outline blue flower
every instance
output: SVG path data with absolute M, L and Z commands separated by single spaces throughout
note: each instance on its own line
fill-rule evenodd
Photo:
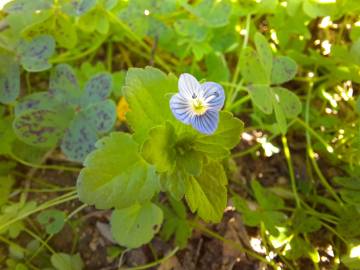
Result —
M 180 75 L 178 83 L 179 93 L 175 94 L 170 100 L 170 107 L 175 117 L 185 124 L 190 125 L 201 133 L 208 134 L 213 134 L 217 128 L 219 120 L 219 112 L 224 104 L 225 96 L 222 86 L 213 82 L 207 82 L 200 84 L 195 77 L 189 74 L 185 73 Z

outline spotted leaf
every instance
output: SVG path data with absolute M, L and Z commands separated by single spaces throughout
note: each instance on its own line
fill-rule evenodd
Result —
M 14 101 L 18 97 L 20 90 L 20 73 L 18 64 L 14 62 L 12 58 L 8 56 L 0 56 L 0 62 L 8 65 L 0 67 L 0 102 L 3 103 L 8 104 Z
M 46 147 L 51 147 L 56 145 L 59 140 L 62 136 L 71 118 L 71 111 L 67 111 L 62 109 L 60 114 L 59 111 L 61 110 L 52 109 L 41 109 L 39 110 L 27 110 L 16 116 L 16 117 L 13 123 L 13 127 L 16 134 L 21 140 L 31 145 L 36 145 Z
M 20 61 L 23 67 L 28 71 L 33 72 L 37 72 L 49 69 L 51 65 L 48 60 L 51 57 L 55 50 L 55 43 L 54 39 L 50 36 L 46 35 L 42 35 L 37 37 L 30 41 L 23 40 L 18 47 L 17 51 L 20 57 Z
M 115 103 L 111 100 L 105 100 L 100 102 L 92 104 L 89 106 L 84 110 L 83 111 L 87 116 L 90 122 L 89 124 L 94 126 L 96 132 L 103 133 L 110 131 L 114 124 L 115 124 L 116 118 L 116 107 Z
M 97 75 L 96 75 L 90 79 L 87 83 L 85 87 L 85 92 L 82 98 L 82 101 L 85 105 L 90 103 L 95 102 L 101 101 L 105 99 L 110 95 L 112 86 L 112 78 L 110 74 L 106 73 L 101 73 Z
M 82 161 L 95 147 L 95 143 L 97 140 L 96 131 L 93 125 L 85 113 L 81 112 L 74 118 L 69 127 L 66 131 L 61 143 L 61 148 L 65 155 L 70 159 L 76 161 Z

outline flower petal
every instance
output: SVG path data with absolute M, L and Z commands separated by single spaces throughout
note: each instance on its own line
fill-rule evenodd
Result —
M 195 116 L 191 118 L 191 124 L 194 128 L 200 132 L 208 135 L 213 134 L 216 130 L 218 126 L 219 118 L 219 111 L 209 110 L 204 114 L 202 115 L 195 115 Z
M 212 110 L 220 110 L 223 106 L 225 98 L 225 94 L 222 86 L 216 83 L 212 82 L 206 82 L 202 84 L 201 85 L 202 89 L 204 98 L 206 103 L 208 104 L 208 108 Z
M 190 74 L 186 73 L 184 73 L 180 75 L 178 83 L 179 93 L 185 97 L 185 98 L 190 99 L 195 98 L 200 94 L 201 90 L 201 86 L 200 84 L 195 77 Z
M 170 102 L 170 108 L 173 113 L 173 114 L 177 119 L 186 124 L 190 124 L 190 120 L 193 114 L 189 103 L 188 100 L 181 95 L 180 94 L 176 94 L 171 97 Z

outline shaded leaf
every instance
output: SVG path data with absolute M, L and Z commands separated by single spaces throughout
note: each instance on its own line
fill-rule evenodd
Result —
M 163 214 L 161 209 L 157 206 L 151 202 L 147 202 L 142 205 L 136 204 L 124 209 L 117 209 L 113 211 L 111 218 L 111 225 L 112 233 L 114 238 L 120 245 L 125 246 L 129 248 L 135 248 L 139 247 L 144 244 L 150 242 L 154 235 L 159 230 L 163 220 Z
M 227 201 L 227 191 L 226 187 L 227 183 L 227 179 L 223 167 L 219 163 L 213 162 L 204 165 L 204 168 L 200 176 L 196 177 L 190 177 L 188 180 L 188 185 L 185 193 L 185 197 L 191 211 L 196 212 L 204 221 L 218 222 L 221 220 Z
M 295 61 L 289 57 L 283 56 L 276 56 L 274 59 L 271 74 L 271 83 L 274 84 L 280 84 L 284 83 L 293 79 L 296 74 L 297 70 L 297 65 Z
M 262 84 L 255 84 L 249 86 L 249 94 L 253 102 L 260 110 L 266 114 L 271 114 L 273 110 L 273 105 L 271 101 L 272 99 L 272 90 L 270 86 Z
M 37 220 L 40 224 L 44 225 L 47 233 L 50 234 L 55 234 L 61 231 L 65 223 L 65 217 L 66 219 L 65 212 L 54 209 L 49 209 L 51 210 L 46 210 L 42 212 L 37 216 Z
M 119 132 L 114 132 L 96 143 L 96 150 L 89 154 L 85 160 L 84 164 L 85 168 L 81 172 L 77 181 L 77 187 L 80 199 L 84 202 L 90 204 L 95 204 L 96 207 L 102 209 L 108 209 L 113 207 L 120 208 L 128 207 L 137 202 L 142 203 L 151 199 L 155 192 L 159 191 L 159 183 L 158 178 L 155 173 L 155 168 L 146 164 L 139 155 L 138 150 L 139 146 L 130 135 Z
M 20 73 L 19 66 L 11 56 L 0 55 L 0 63 L 6 63 L 6 65 L 0 67 L 0 103 L 4 103 L 7 104 L 11 103 L 16 100 L 20 92 Z

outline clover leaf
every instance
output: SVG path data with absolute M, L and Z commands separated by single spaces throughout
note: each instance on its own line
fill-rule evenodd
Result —
M 47 210 L 40 213 L 37 217 L 38 222 L 43 225 L 44 225 L 47 233 L 50 234 L 55 234 L 61 231 L 65 223 L 65 217 L 66 217 L 64 212 L 54 209 L 50 209 L 52 210 Z
M 48 60 L 51 57 L 55 50 L 55 42 L 52 36 L 46 35 L 42 35 L 36 37 L 30 41 L 22 40 L 17 48 L 17 52 L 20 58 L 20 62 L 24 68 L 28 71 L 33 72 L 37 72 L 49 69 L 51 65 Z
M 31 145 L 36 145 L 46 147 L 54 147 L 61 141 L 61 149 L 68 158 L 75 161 L 82 161 L 94 148 L 95 143 L 101 134 L 108 132 L 114 124 L 116 115 L 116 108 L 114 102 L 107 99 L 110 94 L 111 86 L 111 76 L 106 73 L 101 73 L 91 78 L 85 86 L 84 91 L 80 91 L 75 75 L 71 67 L 65 64 L 60 64 L 52 71 L 50 79 L 50 88 L 48 92 L 39 92 L 25 97 L 15 108 L 15 119 L 13 123 L 13 127 L 16 134 L 23 141 Z
M 274 112 L 279 131 L 284 134 L 287 132 L 287 123 L 286 118 L 292 118 L 297 116 L 301 111 L 301 103 L 298 97 L 288 89 L 277 86 L 293 79 L 297 71 L 297 66 L 295 61 L 288 57 L 284 56 L 273 56 L 269 45 L 266 39 L 263 35 L 256 33 L 254 39 L 255 39 L 256 51 L 249 47 L 245 49 L 242 55 L 241 65 L 243 78 L 248 84 L 248 89 L 250 97 L 255 105 L 265 114 L 270 114 Z
M 20 72 L 19 67 L 12 57 L 5 55 L 0 55 L 0 62 L 8 64 L 0 66 L 0 102 L 3 103 L 8 104 L 14 101 L 18 96 L 20 92 Z

